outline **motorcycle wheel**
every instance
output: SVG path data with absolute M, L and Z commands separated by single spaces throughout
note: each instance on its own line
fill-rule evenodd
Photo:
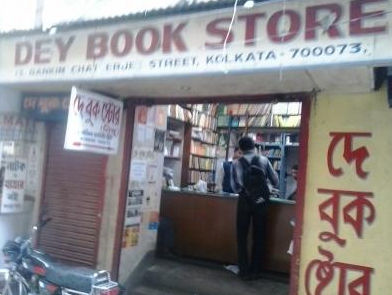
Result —
M 28 295 L 28 287 L 20 280 L 15 279 L 12 275 L 7 275 L 7 277 L 5 281 L 5 285 L 0 293 L 0 295 Z

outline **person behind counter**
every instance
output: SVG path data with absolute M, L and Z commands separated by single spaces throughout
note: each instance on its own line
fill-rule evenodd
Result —
M 239 195 L 237 210 L 237 234 L 238 256 L 239 278 L 246 280 L 250 280 L 260 278 L 262 258 L 263 258 L 263 235 L 266 212 L 269 196 L 264 196 L 260 185 L 261 181 L 265 184 L 263 188 L 270 191 L 267 185 L 268 179 L 272 185 L 276 187 L 279 181 L 275 171 L 267 158 L 261 155 L 259 156 L 255 154 L 255 144 L 252 138 L 246 136 L 241 138 L 238 145 L 243 152 L 243 157 L 233 163 L 234 169 L 234 179 Z M 251 261 L 249 262 L 247 246 L 248 234 L 251 220 L 253 225 L 253 240 Z M 261 176 L 260 181 L 254 181 L 250 184 L 249 165 L 258 166 L 260 169 L 258 174 L 253 175 L 252 179 Z M 249 191 L 255 191 L 248 185 L 254 185 L 256 190 L 260 190 L 260 197 L 254 200 L 253 195 L 249 197 Z
M 217 182 L 217 191 L 226 194 L 232 194 L 236 193 L 235 185 L 233 175 L 233 162 L 237 161 L 238 159 L 242 157 L 242 152 L 239 147 L 235 147 L 233 156 L 232 160 L 227 161 L 223 162 L 223 163 L 218 172 L 217 179 L 216 184 Z
M 299 165 L 293 165 L 291 169 L 291 175 L 289 175 L 286 179 L 286 190 L 285 199 L 290 200 L 295 200 L 296 198 L 297 186 L 298 166 Z

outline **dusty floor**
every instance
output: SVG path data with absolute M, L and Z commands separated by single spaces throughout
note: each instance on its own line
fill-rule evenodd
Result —
M 290 292 L 287 278 L 272 278 L 268 275 L 264 278 L 255 281 L 247 282 L 238 279 L 235 275 L 221 267 L 215 266 L 204 266 L 176 261 L 158 259 L 154 265 L 148 269 L 142 284 L 134 290 L 128 290 L 127 294 L 134 295 L 208 295 L 286 295 Z

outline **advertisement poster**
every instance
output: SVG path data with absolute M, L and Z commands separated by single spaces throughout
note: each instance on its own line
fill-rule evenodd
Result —
M 132 161 L 131 166 L 130 176 L 130 180 L 135 181 L 145 181 L 146 179 L 147 167 L 146 163 L 142 162 L 140 162 Z
M 144 106 L 138 106 L 136 109 L 136 113 L 137 123 L 145 125 L 147 123 L 148 113 L 148 107 Z
M 164 150 L 165 138 L 165 131 L 160 130 L 156 129 L 155 132 L 154 149 L 154 151 L 162 152 L 162 154 Z
M 149 230 L 157 230 L 159 225 L 159 212 L 150 212 L 149 224 L 148 225 Z
M 153 184 L 157 182 L 158 177 L 157 173 L 158 171 L 158 167 L 155 165 L 148 165 L 147 170 L 147 181 L 149 184 Z
M 18 213 L 23 210 L 24 196 L 26 176 L 27 167 L 26 166 L 26 161 L 23 159 L 14 159 L 5 163 L 4 174 L 3 179 L 2 194 L 0 212 L 3 213 Z
M 38 145 L 36 144 L 31 144 L 28 149 L 28 161 L 26 183 L 26 193 L 31 195 L 35 195 L 37 191 L 38 187 L 38 181 L 39 183 L 38 174 L 39 159 L 38 156 Z
M 64 147 L 65 149 L 92 152 L 103 154 L 116 154 L 118 150 L 118 146 L 120 134 L 123 108 L 123 102 L 95 93 L 86 91 L 73 87 L 72 89 L 68 115 L 68 120 Z
M 128 190 L 127 202 L 126 211 L 125 222 L 125 226 L 138 225 L 141 223 L 142 208 L 143 202 L 144 193 L 143 190 L 130 190 L 129 192 Z
M 155 118 L 156 118 L 155 122 L 155 126 L 159 129 L 164 130 L 166 130 L 167 125 L 166 122 L 166 116 L 167 108 L 161 106 L 157 106 L 156 109 L 156 114 Z
M 122 247 L 124 248 L 128 248 L 137 246 L 138 245 L 140 229 L 139 225 L 135 225 L 137 226 L 130 226 L 126 227 L 124 231 Z

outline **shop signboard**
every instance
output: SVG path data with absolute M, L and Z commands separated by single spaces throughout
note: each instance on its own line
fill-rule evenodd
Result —
M 55 93 L 53 94 L 23 94 L 22 111 L 23 114 L 29 117 L 37 120 L 54 121 L 66 120 L 67 116 L 70 97 L 70 93 Z
M 27 168 L 25 159 L 16 158 L 18 159 L 9 160 L 5 162 L 4 171 L 3 182 L 0 211 L 2 213 L 17 213 L 22 212 L 23 209 L 26 174 Z
M 343 295 L 367 295 L 390 294 L 392 275 L 389 271 L 392 254 L 391 242 L 392 238 L 391 219 L 390 176 L 392 172 L 392 161 L 390 154 L 392 147 L 391 134 L 389 128 L 380 128 L 392 120 L 392 111 L 385 106 L 386 86 L 379 91 L 370 94 L 340 95 L 319 94 L 317 103 L 311 109 L 306 180 L 306 191 L 303 197 L 304 209 L 302 233 L 294 238 L 301 241 L 301 247 L 294 245 L 294 253 L 300 251 L 300 272 L 299 291 L 292 294 L 322 295 L 326 294 Z
M 390 12 L 392 7 L 392 0 L 317 0 L 296 0 L 292 1 L 269 1 L 258 3 L 250 10 L 239 6 L 233 17 L 233 8 L 219 10 L 188 15 L 184 14 L 170 17 L 149 19 L 145 21 L 122 21 L 116 24 L 79 28 L 74 30 L 67 30 L 54 35 L 36 34 L 28 37 L 19 36 L 3 38 L 0 42 L 0 82 L 47 81 L 107 79 L 166 76 L 190 74 L 209 74 L 252 71 L 266 71 L 292 69 L 299 69 L 329 66 L 358 65 L 378 66 L 391 64 L 392 57 L 392 16 Z
M 68 114 L 68 119 L 64 147 L 65 149 L 90 152 L 105 154 L 116 154 L 118 150 L 119 139 L 120 135 L 123 106 L 123 102 L 112 98 L 95 93 L 83 90 L 73 87 L 72 89 Z

